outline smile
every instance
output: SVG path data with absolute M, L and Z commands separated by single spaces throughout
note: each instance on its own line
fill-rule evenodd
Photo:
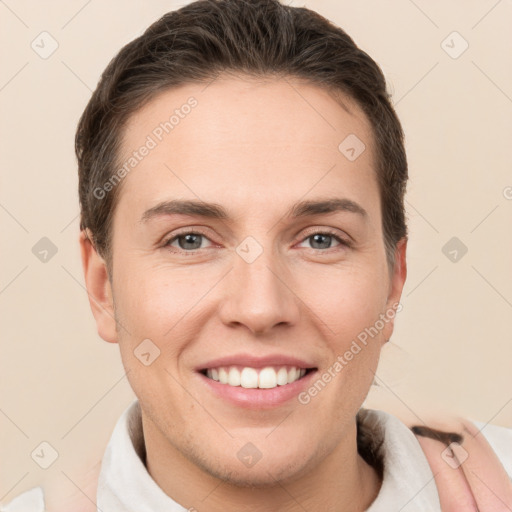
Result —
M 209 368 L 202 371 L 203 375 L 222 384 L 234 387 L 268 389 L 276 388 L 278 386 L 284 386 L 295 382 L 305 376 L 311 369 L 292 366 L 281 366 L 277 367 L 271 366 L 260 368 L 233 366 L 222 366 L 215 368 Z

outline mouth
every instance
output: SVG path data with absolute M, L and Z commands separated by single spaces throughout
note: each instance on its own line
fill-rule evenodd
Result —
M 233 365 L 229 366 L 221 366 L 209 368 L 204 368 L 198 372 L 207 378 L 229 387 L 252 389 L 273 389 L 279 387 L 286 387 L 304 378 L 311 373 L 317 370 L 317 367 L 307 368 L 287 365 L 271 366 L 267 366 L 260 368 L 246 366 Z

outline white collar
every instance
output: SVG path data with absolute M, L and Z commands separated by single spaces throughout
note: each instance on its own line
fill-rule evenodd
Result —
M 358 415 L 362 422 L 363 428 L 373 433 L 373 443 L 380 446 L 378 450 L 379 456 L 383 459 L 384 471 L 382 486 L 377 497 L 366 512 L 387 512 L 392 509 L 402 512 L 441 512 L 439 497 L 433 474 L 421 447 L 412 431 L 396 417 L 384 411 L 361 408 Z
M 367 512 L 387 512 L 391 510 L 399 510 L 403 512 L 441 512 L 439 498 L 432 472 L 415 435 L 397 418 L 386 412 L 379 410 L 361 408 L 358 415 L 361 421 L 362 428 L 367 429 L 366 433 L 378 449 L 379 456 L 383 457 L 384 469 L 384 479 L 379 493 Z M 122 414 L 116 425 L 104 455 L 98 483 L 97 500 L 98 511 L 107 512 L 188 512 L 185 508 L 166 495 L 149 474 L 143 462 L 145 455 L 139 400 L 135 400 Z
M 167 496 L 151 477 L 143 462 L 145 455 L 140 406 L 136 399 L 123 413 L 117 422 L 103 457 L 98 483 L 97 496 L 97 509 L 103 512 L 186 512 L 186 509 Z

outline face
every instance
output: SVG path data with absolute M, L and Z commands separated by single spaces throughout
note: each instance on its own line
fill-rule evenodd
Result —
M 107 341 L 118 342 L 128 379 L 141 404 L 146 441 L 163 452 L 177 452 L 209 474 L 243 485 L 259 485 L 304 474 L 341 445 L 371 385 L 382 345 L 391 336 L 394 315 L 405 277 L 405 243 L 398 244 L 396 265 L 391 273 L 386 260 L 373 138 L 369 124 L 361 110 L 346 97 L 344 101 L 348 111 L 321 88 L 291 80 L 259 81 L 220 77 L 210 85 L 188 85 L 162 93 L 129 119 L 119 160 L 126 163 L 137 151 L 137 163 L 124 175 L 113 220 L 113 282 L 106 281 L 103 260 L 93 252 L 89 264 L 89 289 L 96 289 L 101 307 L 93 307 L 100 335 Z M 175 111 L 172 129 L 164 124 Z

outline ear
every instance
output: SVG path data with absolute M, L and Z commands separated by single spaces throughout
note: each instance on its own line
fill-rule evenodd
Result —
M 407 273 L 406 256 L 407 238 L 403 237 L 397 244 L 395 250 L 395 262 L 391 277 L 385 313 L 387 320 L 383 329 L 384 341 L 388 341 L 393 333 L 395 316 L 403 307 L 399 304 Z
M 93 238 L 89 230 L 82 230 L 79 239 L 82 263 L 87 291 L 92 312 L 96 322 L 99 336 L 104 340 L 108 342 L 114 343 L 118 342 L 112 292 L 111 284 L 108 276 L 106 264 L 104 260 L 97 252 L 92 242 Z

